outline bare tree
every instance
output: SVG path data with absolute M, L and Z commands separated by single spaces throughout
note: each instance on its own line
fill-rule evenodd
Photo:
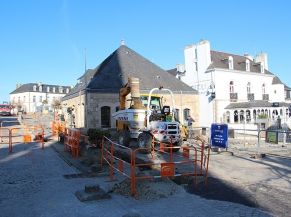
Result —
M 52 106 L 54 110 L 58 110 L 62 108 L 61 103 L 62 102 L 58 99 L 56 99 L 52 102 Z

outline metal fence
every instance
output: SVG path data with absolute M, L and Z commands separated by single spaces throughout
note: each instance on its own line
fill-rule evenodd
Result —
M 277 130 L 259 129 L 255 130 L 253 129 L 249 129 L 229 128 L 228 133 L 228 150 L 235 151 L 246 151 L 250 153 L 266 153 L 282 155 L 287 156 L 291 156 L 291 130 L 285 130 L 281 129 Z M 189 131 L 188 142 L 197 139 L 197 137 L 202 136 L 207 143 L 210 144 L 210 139 L 211 133 L 209 127 L 192 127 Z

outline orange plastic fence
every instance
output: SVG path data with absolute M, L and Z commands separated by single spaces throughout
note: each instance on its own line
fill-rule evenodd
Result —
M 23 128 L 1 128 L 1 131 L 5 130 L 6 131 L 5 136 L 6 137 L 8 138 L 9 152 L 10 153 L 12 153 L 13 149 L 13 144 L 16 143 L 24 143 L 37 142 L 41 143 L 41 146 L 43 150 L 44 148 L 44 136 L 45 138 L 44 128 L 41 126 L 36 126 L 30 127 L 26 126 Z M 33 141 L 32 136 L 34 136 L 34 140 Z
M 58 135 L 60 133 L 65 133 L 66 131 L 66 123 L 62 121 L 53 121 L 51 124 L 51 128 L 53 136 L 54 135 Z
M 64 149 L 67 151 L 71 151 L 72 156 L 75 157 L 79 157 L 80 151 L 79 152 L 80 148 L 79 146 L 80 142 L 81 133 L 79 129 L 72 128 L 68 128 L 70 129 L 67 129 L 67 132 L 65 136 L 64 145 Z
M 152 179 L 164 177 L 191 176 L 193 176 L 195 185 L 197 184 L 197 176 L 204 176 L 205 185 L 207 185 L 208 169 L 210 149 L 206 153 L 204 144 L 200 147 L 182 147 L 182 152 L 174 152 L 173 149 L 181 147 L 176 147 L 172 145 L 168 145 L 165 149 L 165 144 L 159 144 L 155 143 L 155 147 L 151 151 L 151 155 L 147 156 L 152 158 L 148 162 L 142 163 L 137 163 L 137 157 L 138 153 L 146 151 L 146 148 L 140 148 L 133 150 L 113 142 L 106 137 L 104 137 L 102 143 L 102 147 L 101 168 L 104 160 L 109 166 L 109 176 L 110 180 L 114 180 L 114 171 L 118 172 L 130 179 L 131 185 L 131 196 L 137 196 L 136 185 L 138 180 L 145 179 Z M 143 175 L 136 172 L 139 167 L 149 167 L 157 169 L 157 167 L 160 171 L 160 175 Z M 130 161 L 128 162 L 119 157 L 116 153 L 116 148 L 121 148 L 128 153 L 130 157 Z M 163 154 L 164 161 L 162 162 L 159 160 L 155 162 L 156 155 L 155 153 Z M 179 165 L 186 165 L 184 171 L 178 173 L 175 169 Z

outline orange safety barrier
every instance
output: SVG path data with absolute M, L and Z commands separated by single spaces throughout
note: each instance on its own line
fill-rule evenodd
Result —
M 79 129 L 72 128 L 68 128 L 70 129 L 67 129 L 67 132 L 65 136 L 64 143 L 64 147 L 65 151 L 71 151 L 72 156 L 75 157 L 79 157 L 80 150 L 79 143 L 80 145 L 80 141 L 81 133 Z
M 44 136 L 45 136 L 43 127 L 39 126 L 38 127 L 34 126 L 35 127 L 15 128 L 1 128 L 1 132 L 3 132 L 5 129 L 5 137 L 8 138 L 9 152 L 10 153 L 12 153 L 13 145 L 15 143 L 27 143 L 32 142 L 32 137 L 29 129 L 34 129 L 35 137 L 34 141 L 36 142 L 40 142 L 42 145 L 42 149 L 44 149 Z M 2 140 L 3 135 L 0 136 L 2 136 L 1 139 Z
M 152 179 L 165 177 L 194 176 L 194 184 L 197 185 L 197 177 L 200 176 L 204 177 L 205 185 L 207 185 L 209 159 L 210 149 L 206 153 L 205 149 L 205 145 L 194 147 L 195 146 L 185 147 L 176 147 L 171 144 L 165 147 L 165 144 L 154 143 L 155 148 L 151 149 L 151 153 L 149 156 L 149 162 L 137 163 L 137 155 L 148 150 L 145 148 L 138 148 L 134 150 L 124 146 L 115 143 L 106 137 L 104 137 L 102 143 L 102 154 L 100 163 L 102 168 L 104 160 L 109 166 L 109 174 L 110 180 L 114 180 L 114 171 L 118 172 L 130 179 L 131 183 L 131 196 L 137 196 L 136 185 L 137 181 L 143 179 Z M 161 170 L 160 171 L 160 175 L 142 175 L 136 172 L 139 167 L 149 167 Z M 130 162 L 128 162 L 119 157 L 115 154 L 117 148 L 121 148 L 122 150 L 127 152 L 130 157 Z M 163 155 L 163 163 L 160 159 L 155 161 L 156 156 L 155 152 Z M 175 151 L 179 148 L 182 148 L 181 152 Z M 179 171 L 175 169 L 181 167 Z
M 61 121 L 53 121 L 51 124 L 51 128 L 53 136 L 54 135 L 59 135 L 61 133 L 65 133 L 66 131 L 66 126 L 65 122 Z

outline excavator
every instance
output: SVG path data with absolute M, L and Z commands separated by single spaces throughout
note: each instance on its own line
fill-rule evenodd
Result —
M 179 122 L 174 120 L 175 107 L 173 94 L 171 90 L 161 87 L 152 89 L 149 94 L 141 95 L 139 85 L 139 79 L 131 77 L 125 85 L 119 90 L 119 98 L 120 106 L 118 111 L 111 116 L 117 120 L 118 142 L 121 145 L 128 147 L 131 139 L 137 139 L 138 148 L 144 148 L 145 152 L 149 153 L 152 147 L 153 141 L 162 142 L 166 144 L 173 144 L 176 148 L 172 149 L 177 152 L 182 143 L 182 140 Z M 162 102 L 161 97 L 155 94 L 155 92 L 166 92 L 170 94 L 172 105 L 163 105 Z M 129 108 L 126 108 L 126 97 L 131 94 L 130 104 Z

